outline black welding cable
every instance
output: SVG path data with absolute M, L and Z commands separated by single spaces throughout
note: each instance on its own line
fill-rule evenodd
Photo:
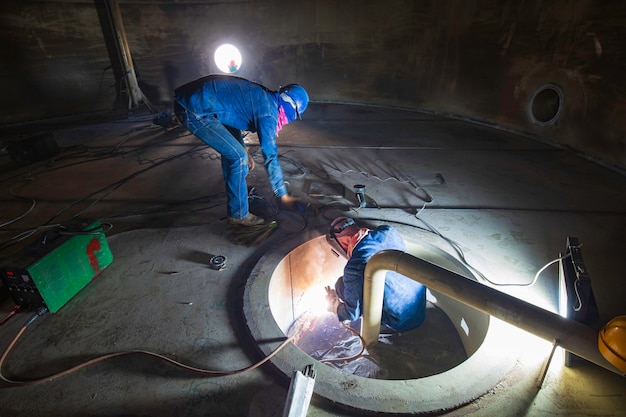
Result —
M 140 355 L 152 357 L 163 361 L 169 364 L 187 371 L 203 376 L 211 377 L 235 375 L 256 369 L 268 361 L 287 345 L 293 342 L 294 338 L 292 337 L 285 340 L 273 351 L 259 362 L 242 369 L 231 371 L 217 371 L 204 369 L 190 366 L 174 360 L 163 355 L 148 351 L 142 350 L 131 350 L 111 353 L 99 356 L 75 366 L 48 376 L 29 380 L 25 379 L 19 380 L 10 379 L 4 376 L 2 372 L 2 368 L 9 353 L 28 327 L 39 317 L 47 313 L 47 309 L 36 312 L 27 320 L 8 346 L 0 358 L 0 379 L 3 381 L 12 385 L 22 386 L 33 385 L 52 381 L 87 367 L 103 361 L 117 357 L 131 355 Z
M 522 283 L 501 283 L 488 279 L 479 269 L 475 267 L 466 259 L 465 254 L 461 247 L 458 243 L 442 234 L 439 230 L 419 216 L 424 207 L 422 207 L 415 215 L 416 219 L 423 223 L 425 227 L 402 221 L 387 219 L 383 220 L 373 217 L 359 217 L 358 220 L 383 222 L 396 224 L 404 226 L 408 226 L 434 235 L 440 238 L 450 245 L 457 255 L 457 259 L 464 265 L 473 271 L 477 279 L 485 281 L 492 285 L 501 287 L 510 286 L 517 286 L 522 287 L 535 285 L 543 271 L 553 264 L 569 257 L 569 255 L 559 257 L 551 261 L 538 270 L 531 281 Z M 326 211 L 332 209 L 333 207 L 326 206 L 322 212 L 323 217 L 329 220 L 333 220 L 329 216 L 325 215 Z M 348 207 L 356 213 L 356 209 Z
M 85 208 L 80 211 L 73 216 L 75 218 L 85 212 L 96 204 L 132 179 L 154 168 L 179 157 L 195 151 L 197 147 L 195 147 L 189 150 L 164 159 L 148 167 L 137 171 L 120 180 L 99 189 L 73 202 L 58 212 L 43 224 L 47 224 L 58 217 L 72 207 L 102 192 L 105 192 L 104 196 L 98 197 Z
M 346 357 L 339 357 L 335 358 L 321 359 L 320 362 L 324 363 L 349 361 L 357 358 L 361 356 L 365 350 L 366 345 L 364 340 L 360 333 L 348 326 L 343 322 L 340 323 L 348 330 L 360 339 L 361 347 L 360 351 L 356 354 Z
M 72 207 L 102 192 L 107 192 L 103 196 L 96 198 L 93 202 L 73 216 L 75 218 L 79 216 L 130 180 L 143 173 L 164 163 L 180 157 L 188 155 L 196 151 L 202 145 L 194 145 L 192 149 L 188 150 L 154 163 L 150 167 L 139 170 L 116 182 L 108 185 L 76 200 L 50 218 L 42 225 L 33 229 L 25 231 L 4 242 L 0 243 L 0 249 L 3 249 L 11 245 L 21 241 L 31 236 L 44 228 L 56 227 L 60 224 L 49 224 L 55 219 Z M 31 212 L 36 203 L 33 199 L 33 206 L 23 215 L 7 224 L 13 223 Z M 21 198 L 19 196 L 12 194 L 14 197 Z
M 10 220 L 1 224 L 0 223 L 0 228 L 2 228 L 18 221 L 22 219 L 32 212 L 34 209 L 36 205 L 36 200 L 35 200 L 31 198 L 22 197 L 15 194 L 14 193 L 11 186 L 9 188 L 9 194 L 14 197 L 23 200 L 32 202 L 29 208 L 22 214 L 17 217 Z

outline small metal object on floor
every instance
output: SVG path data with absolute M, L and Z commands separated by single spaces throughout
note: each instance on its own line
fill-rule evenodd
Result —
M 210 268 L 215 270 L 219 270 L 223 269 L 226 263 L 226 257 L 222 255 L 215 255 L 210 258 L 209 262 L 209 266 Z

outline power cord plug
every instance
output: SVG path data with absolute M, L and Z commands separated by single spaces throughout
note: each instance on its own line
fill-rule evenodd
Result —
M 33 323 L 36 319 L 48 313 L 49 311 L 45 306 L 41 306 L 36 309 L 36 310 L 34 314 L 24 323 L 23 327 L 26 327 Z

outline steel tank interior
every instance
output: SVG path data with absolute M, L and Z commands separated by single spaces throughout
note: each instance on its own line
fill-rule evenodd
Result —
M 220 156 L 182 128 L 154 125 L 155 117 L 172 111 L 174 89 L 207 74 L 222 73 L 213 54 L 224 42 L 238 47 L 243 59 L 233 74 L 274 89 L 291 82 L 305 86 L 312 101 L 301 119 L 284 127 L 278 139 L 279 155 L 290 193 L 324 207 L 347 207 L 350 215 L 400 222 L 426 222 L 460 247 L 472 265 L 487 275 L 498 290 L 553 310 L 557 303 L 558 269 L 553 265 L 530 287 L 534 274 L 562 253 L 568 236 L 580 239 L 599 310 L 599 326 L 626 312 L 622 241 L 626 231 L 626 15 L 626 2 L 615 0 L 522 1 L 430 0 L 255 1 L 247 0 L 4 0 L 0 2 L 0 83 L 5 99 L 0 102 L 0 256 L 7 259 L 25 243 L 21 238 L 59 225 L 68 227 L 80 216 L 107 222 L 114 262 L 74 300 L 27 331 L 2 368 L 6 375 L 25 378 L 45 375 L 97 355 L 127 349 L 146 349 L 174 356 L 197 366 L 226 371 L 245 368 L 267 356 L 286 337 L 283 329 L 296 314 L 267 295 L 273 272 L 293 250 L 318 237 L 330 219 L 311 215 L 292 226 L 275 206 L 279 226 L 268 240 L 252 248 L 235 243 L 227 224 Z M 584 360 L 565 367 L 559 352 L 549 361 L 550 343 L 491 318 L 484 339 L 475 352 L 452 371 L 407 382 L 352 377 L 326 365 L 319 366 L 318 395 L 313 396 L 309 417 L 353 417 L 355 409 L 438 410 L 449 417 L 624 415 L 626 379 Z M 219 378 L 200 378 L 138 358 L 108 361 L 53 382 L 30 386 L 1 386 L 0 402 L 3 414 L 34 417 L 111 416 L 192 417 L 208 415 L 262 417 L 281 414 L 291 372 L 310 363 L 312 357 L 289 345 L 269 364 L 241 374 Z M 245 139 L 257 166 L 246 179 L 270 205 L 274 203 L 256 133 L 250 132 Z M 20 144 L 34 138 L 56 141 L 59 153 L 36 162 Z M 24 321 L 22 312 L 0 326 L 0 344 L 6 348 Z M 353 194 L 355 184 L 366 184 L 367 208 L 360 208 Z M 426 399 L 398 397 L 398 392 L 441 390 Z M 5 291 L 0 304 L 1 314 L 10 315 L 14 306 Z M 223 270 L 210 269 L 213 255 L 228 259 Z M 450 406 L 467 402 L 466 385 L 473 393 L 485 393 L 459 409 Z M 281 309 L 287 318 L 273 318 L 272 309 Z M 332 184 L 320 193 L 315 184 Z M 476 378 L 471 365 L 481 361 Z M 458 321 L 449 307 L 450 322 Z

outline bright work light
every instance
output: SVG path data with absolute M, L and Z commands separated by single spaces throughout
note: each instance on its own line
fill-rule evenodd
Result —
M 241 54 L 238 49 L 234 46 L 230 44 L 223 44 L 216 49 L 214 56 L 215 62 L 219 69 L 221 71 L 225 73 L 234 73 L 238 71 L 241 66 L 242 62 L 242 58 Z

